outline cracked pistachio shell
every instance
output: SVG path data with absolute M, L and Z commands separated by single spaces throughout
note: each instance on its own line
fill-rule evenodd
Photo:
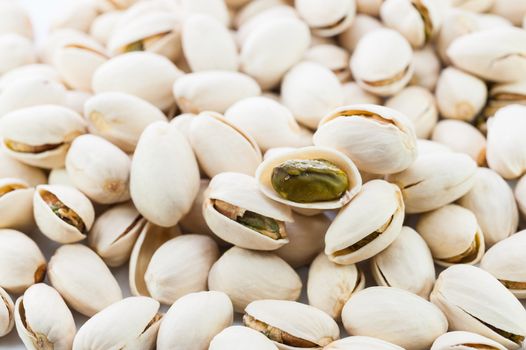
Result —
M 428 45 L 422 49 L 413 51 L 413 61 L 414 73 L 409 85 L 413 85 L 422 86 L 430 91 L 434 90 L 442 68 L 440 59 L 435 51 L 434 46 Z
M 210 343 L 214 337 L 228 327 L 232 325 L 233 321 L 233 310 L 232 303 L 225 293 L 213 291 L 203 291 L 205 292 L 190 293 L 180 298 L 172 305 L 164 316 L 159 331 L 157 339 L 157 350 L 185 350 L 189 349 L 202 350 L 208 350 Z M 252 343 L 249 347 L 253 350 Z
M 193 151 L 185 136 L 172 125 L 159 121 L 149 125 L 142 134 L 139 140 L 132 162 L 130 181 L 130 193 L 137 210 L 149 221 L 157 225 L 168 227 L 175 225 L 190 209 L 199 189 L 199 171 Z M 149 181 L 154 178 L 157 181 Z
M 62 296 L 71 308 L 82 314 L 90 317 L 102 310 L 111 304 L 122 299 L 122 293 L 119 285 L 109 269 L 98 255 L 88 247 L 78 244 L 71 245 L 63 245 L 56 250 L 49 262 L 48 275 L 50 281 L 52 285 Z
M 519 349 L 526 334 L 526 311 L 516 297 L 503 285 L 489 273 L 475 266 L 461 264 L 452 266 L 440 273 L 430 298 L 432 302 L 440 308 L 448 319 L 450 331 L 467 331 L 474 332 L 498 342 L 509 349 Z
M 213 112 L 203 112 L 196 117 L 191 124 L 189 136 L 190 142 L 198 160 L 199 164 L 202 169 L 210 178 L 222 172 L 238 172 L 253 176 L 262 159 L 261 151 L 252 137 L 239 129 L 230 122 L 224 118 L 221 114 Z
M 484 136 L 477 128 L 466 122 L 458 120 L 442 120 L 434 127 L 431 139 L 436 142 L 442 143 L 447 146 L 453 151 L 467 154 L 469 156 L 480 166 L 484 165 L 486 161 L 486 140 Z
M 8 155 L 26 164 L 44 168 L 50 168 L 63 167 L 66 154 L 73 139 L 86 132 L 86 123 L 81 116 L 72 110 L 58 105 L 40 105 L 38 106 L 28 107 L 9 112 L 0 119 L 0 133 L 3 138 L 2 149 Z
M 27 64 L 32 64 L 37 62 L 37 58 L 34 45 L 32 41 L 25 37 L 15 33 L 8 33 L 0 35 L 0 50 L 3 54 L 0 58 L 0 76 L 11 70 Z
M 403 289 L 427 299 L 433 287 L 435 280 L 435 268 L 433 262 L 433 258 L 425 240 L 414 230 L 408 226 L 404 226 L 396 240 L 388 247 L 373 258 L 371 262 L 371 269 L 374 279 L 378 285 Z
M 36 243 L 24 233 L 9 229 L 0 229 L 0 287 L 11 293 L 20 294 L 30 286 L 43 280 L 46 273 L 46 260 Z
M 399 173 L 388 175 L 386 180 L 399 186 L 403 194 L 406 212 L 410 214 L 417 213 L 421 213 L 439 208 L 458 199 L 467 193 L 473 187 L 477 167 L 475 161 L 465 154 L 453 152 L 439 152 L 423 154 L 417 158 L 413 164 L 407 169 Z
M 487 12 L 494 4 L 496 0 L 453 0 L 451 3 L 452 6 L 468 11 L 480 13 Z M 435 350 L 437 349 L 432 349 Z
M 243 248 L 258 250 L 276 250 L 289 242 L 287 235 L 285 224 L 293 221 L 290 208 L 283 204 L 276 202 L 265 196 L 259 190 L 257 181 L 254 177 L 240 173 L 224 172 L 213 177 L 205 194 L 205 199 L 203 205 L 203 215 L 208 226 L 213 233 L 225 241 Z M 245 225 L 242 220 L 249 212 L 259 215 L 259 220 L 270 220 L 273 224 L 265 223 L 265 227 L 259 229 L 271 231 L 267 233 L 263 233 L 249 226 L 250 220 Z M 231 207 L 222 212 L 219 205 L 216 201 L 224 202 Z M 229 217 L 228 209 L 233 212 L 234 218 Z
M 330 69 L 338 78 L 342 83 L 350 79 L 350 71 L 349 64 L 350 54 L 345 49 L 334 44 L 319 44 L 310 47 L 305 53 L 304 58 L 305 60 L 319 63 Z
M 483 111 L 483 115 L 482 122 L 477 120 L 477 127 L 482 130 L 486 127 L 485 123 L 488 118 L 495 115 L 495 113 L 501 108 L 513 104 L 517 104 L 526 105 L 526 81 L 522 82 L 498 84 L 493 85 L 489 91 L 489 94 L 487 104 Z
M 416 139 L 414 128 L 410 119 L 400 112 L 387 107 L 365 104 L 338 107 L 323 118 L 313 138 L 315 145 L 334 148 L 342 152 L 352 159 L 361 171 L 378 174 L 387 174 L 396 173 L 408 168 L 417 156 Z
M 119 147 L 126 152 L 130 153 L 134 151 L 141 134 L 148 125 L 157 121 L 167 121 L 166 116 L 154 105 L 136 96 L 120 92 L 103 92 L 95 95 L 87 100 L 84 106 L 84 114 L 89 124 L 89 131 L 105 138 Z
M 334 263 L 343 264 L 352 264 L 372 257 L 389 246 L 397 237 L 401 230 L 404 217 L 404 205 L 400 190 L 395 186 L 383 180 L 373 180 L 364 184 L 361 190 L 351 202 L 341 209 L 331 224 L 325 237 L 325 252 Z
M 484 254 L 485 246 L 483 233 L 479 226 L 475 215 L 467 209 L 455 204 L 449 204 L 438 209 L 425 213 L 421 215 L 416 226 L 417 230 L 424 239 L 429 247 L 436 263 L 441 266 L 450 266 L 454 264 L 474 264 L 478 263 Z
M 371 31 L 382 28 L 383 26 L 378 18 L 359 12 L 355 17 L 351 25 L 337 37 L 338 44 L 349 52 L 353 52 L 361 38 Z M 372 0 L 382 2 L 385 0 Z M 357 0 L 358 4 L 361 0 Z
M 113 267 L 120 266 L 127 262 L 131 254 L 132 249 L 139 234 L 147 222 L 138 212 L 131 201 L 114 206 L 99 216 L 95 221 L 93 227 L 90 231 L 88 237 L 89 246 L 101 257 L 108 266 Z
M 262 151 L 278 147 L 302 147 L 310 145 L 312 136 L 311 132 L 305 128 L 300 126 L 289 109 L 280 103 L 268 97 L 258 96 L 256 97 L 249 97 L 239 101 L 227 109 L 224 116 L 230 122 L 244 132 L 252 136 Z
M 331 0 L 327 1 L 321 0 L 299 0 L 295 2 L 295 6 L 299 14 L 310 27 L 314 34 L 324 37 L 330 37 L 339 34 L 348 28 L 354 19 L 356 12 L 356 0 Z
M 18 334 L 27 349 L 34 350 L 50 349 L 59 350 L 70 350 L 72 346 L 73 340 L 76 332 L 76 328 L 73 316 L 60 294 L 53 288 L 43 283 L 39 283 L 28 288 L 23 295 L 18 298 L 14 310 L 14 315 Z
M 105 204 L 112 204 L 129 200 L 130 199 L 129 186 L 129 182 L 131 163 L 130 157 L 116 146 L 105 139 L 95 135 L 87 134 L 79 137 L 74 140 L 67 154 L 65 164 L 68 174 L 74 185 L 91 199 L 98 203 Z
M 249 304 L 245 309 L 245 315 L 243 319 L 246 326 L 258 330 L 271 339 L 280 350 L 293 350 L 306 348 L 313 349 L 321 349 L 333 341 L 339 339 L 340 330 L 336 322 L 326 313 L 312 306 L 293 301 L 268 299 L 255 301 Z M 266 333 L 265 329 L 272 328 L 273 332 Z M 283 333 L 289 334 L 289 337 L 283 335 Z M 308 345 L 299 345 L 306 342 Z
M 327 313 L 334 319 L 340 319 L 343 307 L 352 294 L 364 288 L 365 284 L 365 277 L 362 271 L 355 265 L 339 265 L 330 261 L 326 255 L 322 252 L 314 260 L 310 266 L 309 270 L 307 286 L 307 293 L 309 304 Z
M 490 168 L 496 171 L 505 179 L 514 179 L 520 177 L 526 170 L 526 138 L 523 137 L 526 130 L 526 120 L 521 117 L 526 110 L 526 106 L 516 105 L 511 105 L 500 109 L 494 116 L 488 120 L 487 145 L 487 150 L 486 157 Z
M 63 244 L 77 242 L 85 238 L 92 226 L 95 218 L 95 214 L 93 205 L 87 197 L 74 187 L 62 185 L 40 185 L 36 187 L 33 198 L 33 209 L 36 223 L 41 232 L 50 239 Z
M 0 338 L 10 333 L 14 326 L 14 304 L 10 296 L 5 290 L 0 287 Z
M 159 313 L 159 303 L 151 298 L 145 297 L 130 297 L 121 300 L 109 306 L 88 320 L 79 330 L 73 342 L 73 350 L 108 349 L 124 349 L 151 350 L 155 348 L 155 343 L 158 330 L 163 317 Z
M 440 113 L 444 118 L 461 120 L 469 122 L 473 120 L 479 113 L 486 103 L 487 95 L 487 88 L 484 81 L 472 75 L 455 68 L 449 67 L 442 71 L 438 80 L 436 88 L 436 100 Z
M 434 95 L 428 89 L 418 86 L 410 86 L 405 88 L 387 100 L 385 104 L 386 107 L 399 111 L 408 117 L 412 122 L 415 132 L 416 138 L 428 138 L 431 134 L 438 121 L 438 111 Z
M 464 195 L 458 202 L 462 206 L 472 211 L 475 215 L 484 235 L 486 247 L 490 247 L 496 243 L 506 238 L 516 232 L 519 220 L 519 215 L 513 192 L 507 182 L 493 170 L 481 167 L 477 169 L 474 185 L 471 190 Z M 520 188 L 518 184 L 516 188 Z
M 489 81 L 498 82 L 513 82 L 526 79 L 526 58 L 522 53 L 526 47 L 526 30 L 510 27 L 504 27 L 500 28 L 494 28 L 489 30 L 479 31 L 462 36 L 454 40 L 446 51 L 448 55 L 455 66 Z
M 402 35 L 391 29 L 377 29 L 368 33 L 360 39 L 351 58 L 350 65 L 353 76 L 358 84 L 367 91 L 380 96 L 390 96 L 398 92 L 409 83 L 413 74 L 413 65 L 412 60 L 413 52 L 409 43 Z
M 281 88 L 281 98 L 284 104 L 292 113 L 298 122 L 312 129 L 316 129 L 320 121 L 327 113 L 343 104 L 343 89 L 341 84 L 336 75 L 328 68 L 319 63 L 311 62 L 301 62 L 296 65 L 284 76 Z
M 29 185 L 26 181 L 14 178 L 0 178 L 0 227 L 5 228 L 31 228 L 34 223 L 32 204 L 33 198 L 34 188 Z
M 242 326 L 233 326 L 226 328 L 215 336 L 212 340 L 210 344 L 209 350 L 244 350 L 248 348 L 255 350 L 278 350 L 278 348 L 263 334 L 250 328 Z
M 0 24 L 0 34 L 11 33 L 16 33 L 25 37 L 30 38 L 33 36 L 33 30 L 31 20 L 28 13 L 24 7 L 20 4 L 16 2 L 8 1 L 2 1 L 0 4 L 0 17 L 2 18 L 2 22 Z
M 199 191 L 195 199 L 189 212 L 180 220 L 178 224 L 185 233 L 197 233 L 210 235 L 212 238 L 216 239 L 218 243 L 222 245 L 225 243 L 216 236 L 210 229 L 203 215 L 203 204 L 206 198 L 205 196 L 205 192 L 208 187 L 210 180 L 206 179 L 201 179 L 200 184 Z
M 45 172 L 41 169 L 30 166 L 23 163 L 9 156 L 4 152 L 0 152 L 0 178 L 15 178 L 26 182 L 28 185 L 33 187 L 37 185 L 46 183 L 47 181 Z
M 169 60 L 165 57 L 149 52 L 130 52 L 112 58 L 103 64 L 95 71 L 92 81 L 92 88 L 95 93 L 99 93 L 111 91 L 117 91 L 131 94 L 141 98 L 151 103 L 162 110 L 167 109 L 174 103 L 174 99 L 172 95 L 172 87 L 175 81 L 182 76 L 182 72 Z
M 523 252 L 526 245 L 526 231 L 521 231 L 497 243 L 485 253 L 481 261 L 480 267 L 490 273 L 512 292 L 518 298 L 526 298 L 526 272 L 524 268 L 526 261 Z
M 261 94 L 261 90 L 256 81 L 249 76 L 245 74 L 233 71 L 221 70 L 207 70 L 187 74 L 176 81 L 173 87 L 173 93 L 178 106 L 183 112 L 197 114 L 204 111 L 212 111 L 220 113 L 224 113 L 229 107 L 238 101 L 248 97 L 257 96 Z
M 408 291 L 392 287 L 370 287 L 353 294 L 344 307 L 342 314 L 342 319 L 344 327 L 349 334 L 374 337 L 390 342 L 409 350 L 428 349 L 436 338 L 446 332 L 448 328 L 448 323 L 445 316 L 436 306 L 424 299 Z
M 153 254 L 146 270 L 144 277 L 145 283 L 150 296 L 155 299 L 164 304 L 171 305 L 181 297 L 189 293 L 203 291 L 207 289 L 207 281 L 210 268 L 220 256 L 217 245 L 213 239 L 205 235 L 193 234 L 185 234 L 172 239 L 162 244 Z
M 299 298 L 302 286 L 301 280 L 297 273 L 283 260 L 273 253 L 249 250 L 237 247 L 232 247 L 215 262 L 210 271 L 208 278 L 208 289 L 224 292 L 231 298 L 235 312 L 242 312 L 247 305 L 256 300 L 268 299 L 295 300 Z
M 378 104 L 378 105 L 382 104 L 382 100 L 380 97 L 370 93 L 364 90 L 355 82 L 347 82 L 342 85 L 343 91 L 343 100 L 345 105 L 362 104 Z
M 506 350 L 506 348 L 497 342 L 481 335 L 475 333 L 462 331 L 452 331 L 442 335 L 435 340 L 430 350 L 472 350 L 477 349 L 500 350 Z
M 324 348 L 324 350 L 404 350 L 404 349 L 394 344 L 385 341 L 380 339 L 364 336 L 350 336 L 333 342 Z
M 240 57 L 240 66 L 242 71 L 251 76 L 257 81 L 263 90 L 269 90 L 277 86 L 285 73 L 295 64 L 300 61 L 309 46 L 311 38 L 308 26 L 302 20 L 287 17 L 283 18 L 271 18 L 263 22 L 251 31 L 241 46 Z
M 362 184 L 361 177 L 356 167 L 352 161 L 342 153 L 329 148 L 312 146 L 280 152 L 266 159 L 258 168 L 256 172 L 256 179 L 258 180 L 260 189 L 264 195 L 276 201 L 287 205 L 293 208 L 305 211 L 306 215 L 318 214 L 322 210 L 340 208 L 350 201 L 360 190 Z M 288 200 L 280 196 L 273 187 L 272 182 L 272 176 L 273 170 L 281 164 L 288 160 L 314 160 L 316 159 L 326 160 L 333 163 L 347 175 L 349 186 L 346 192 L 340 198 L 329 201 L 321 201 L 309 203 L 301 203 Z
M 155 251 L 166 242 L 175 237 L 181 234 L 178 226 L 174 226 L 168 228 L 157 226 L 149 222 L 146 222 L 139 235 L 133 247 L 129 262 L 129 279 L 131 294 L 138 296 L 149 296 L 149 292 L 144 278 L 145 273 Z

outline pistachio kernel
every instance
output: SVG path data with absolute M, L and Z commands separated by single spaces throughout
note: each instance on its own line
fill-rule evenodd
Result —
M 139 51 L 143 51 L 144 49 L 143 41 L 142 40 L 138 40 L 127 45 L 123 48 L 123 52 L 127 53 L 128 52 Z
M 68 224 L 73 226 L 77 228 L 82 234 L 86 233 L 86 226 L 82 219 L 75 211 L 68 207 L 58 199 L 55 195 L 48 191 L 42 190 L 41 189 L 40 194 L 44 202 L 48 205 L 55 215 Z

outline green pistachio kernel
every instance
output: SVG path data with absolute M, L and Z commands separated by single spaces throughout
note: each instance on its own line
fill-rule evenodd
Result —
M 125 46 L 124 51 L 124 52 L 143 51 L 144 49 L 143 41 L 141 40 L 134 42 L 129 44 Z

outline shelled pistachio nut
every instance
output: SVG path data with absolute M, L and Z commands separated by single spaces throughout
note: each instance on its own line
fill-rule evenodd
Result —
M 2 57 L 0 57 L 0 74 L 4 74 L 9 71 L 27 64 L 37 63 L 36 51 L 32 41 L 25 37 L 15 33 L 5 33 L 0 36 L 0 49 L 3 53 Z
M 47 265 L 46 260 L 36 243 L 24 233 L 9 229 L 0 229 L 0 287 L 9 292 L 18 294 L 23 292 L 30 286 L 41 281 L 45 278 Z
M 525 259 L 522 252 L 526 244 L 526 231 L 521 231 L 497 243 L 485 253 L 481 261 L 480 267 L 489 272 L 494 276 L 518 298 L 526 298 L 526 274 L 523 268 Z
M 29 186 L 33 187 L 37 185 L 46 183 L 47 181 L 45 172 L 41 169 L 30 166 L 15 159 L 9 156 L 3 152 L 0 152 L 0 178 L 13 178 L 21 180 L 26 182 Z
M 5 177 L 7 178 L 0 178 L 0 227 L 5 228 L 30 228 L 34 223 L 32 204 L 34 190 L 26 181 L 19 179 Z
M 386 180 L 399 186 L 403 194 L 406 212 L 410 214 L 415 213 L 421 213 L 439 208 L 458 199 L 467 193 L 473 187 L 477 167 L 475 162 L 468 156 L 464 154 L 453 152 L 438 152 L 434 153 L 423 154 L 417 158 L 415 162 L 407 169 L 399 173 L 388 175 Z
M 239 173 L 224 172 L 213 177 L 206 192 L 203 207 L 203 215 L 208 226 L 216 235 L 227 242 L 243 248 L 259 250 L 275 250 L 289 242 L 286 229 L 286 222 L 293 222 L 290 209 L 285 205 L 271 200 L 260 192 L 255 178 Z
M 114 303 L 88 320 L 79 330 L 73 342 L 73 350 L 84 350 L 98 348 L 108 349 L 121 347 L 125 348 L 143 350 L 154 349 L 157 333 L 163 316 L 159 313 L 159 303 L 151 298 L 143 297 L 129 297 Z
M 471 190 L 458 200 L 458 204 L 472 211 L 475 215 L 484 235 L 485 243 L 486 247 L 490 247 L 496 243 L 506 238 L 516 232 L 519 220 L 519 215 L 513 192 L 506 181 L 494 171 L 490 169 L 479 167 L 476 172 L 474 185 Z M 519 185 L 516 185 L 516 191 L 518 191 Z
M 520 80 L 519 82 L 498 84 L 493 85 L 490 89 L 487 103 L 482 114 L 482 118 L 477 118 L 477 126 L 485 130 L 487 126 L 485 124 L 488 118 L 492 117 L 501 108 L 513 104 L 517 104 L 526 105 L 526 82 Z
M 332 0 L 328 1 L 318 0 L 300 0 L 295 2 L 295 6 L 300 15 L 310 27 L 314 34 L 324 37 L 330 37 L 338 34 L 342 32 L 350 26 L 356 13 L 356 0 Z
M 378 96 L 364 90 L 355 82 L 347 82 L 342 85 L 343 91 L 343 100 L 345 105 L 362 104 L 382 104 L 382 99 Z
M 227 328 L 226 328 L 215 336 L 212 340 L 210 344 L 209 350 L 243 350 L 249 348 L 255 350 L 278 350 L 278 348 L 264 335 L 259 332 L 248 327 L 240 326 L 232 326 Z
M 425 240 L 414 230 L 408 226 L 404 226 L 396 240 L 388 247 L 374 257 L 371 262 L 371 269 L 374 279 L 378 285 L 383 286 L 394 287 L 406 290 L 427 299 L 433 287 L 435 280 L 435 269 L 431 252 L 426 244 Z
M 371 258 L 389 246 L 400 234 L 404 218 L 404 203 L 399 188 L 383 180 L 373 180 L 364 184 L 362 189 L 350 203 L 341 209 L 327 231 L 325 238 L 325 252 L 331 261 L 340 264 L 351 264 Z
M 423 87 L 430 91 L 434 91 L 442 68 L 442 64 L 439 57 L 435 52 L 434 46 L 427 45 L 422 49 L 414 51 L 413 56 L 413 63 L 414 71 L 413 76 L 410 82 L 410 85 L 415 85 Z
M 58 185 L 38 185 L 34 193 L 33 200 L 33 208 L 36 223 L 41 232 L 49 238 L 55 241 L 63 244 L 77 242 L 84 239 L 93 225 L 95 214 L 93 206 L 87 197 L 75 188 L 70 186 Z
M 404 349 L 397 345 L 390 343 L 380 339 L 364 336 L 350 336 L 333 342 L 324 348 L 326 350 L 400 350 Z
M 14 305 L 12 300 L 8 293 L 4 289 L 0 287 L 0 338 L 10 333 L 14 326 Z
M 334 319 L 340 319 L 343 307 L 352 294 L 364 288 L 365 284 L 365 277 L 362 271 L 355 265 L 339 265 L 330 261 L 322 251 L 312 263 L 309 269 L 307 288 L 307 293 L 309 304 L 327 313 Z
M 486 159 L 486 140 L 484 136 L 480 131 L 470 124 L 463 121 L 455 120 L 442 120 L 434 128 L 431 139 L 436 142 L 441 143 L 449 147 L 453 151 L 467 154 L 481 166 L 485 165 Z
M 46 168 L 63 167 L 66 154 L 72 141 L 78 136 L 86 132 L 86 123 L 80 115 L 70 109 L 56 105 L 40 105 L 19 109 L 8 113 L 1 118 L 0 125 L 0 133 L 2 137 L 2 150 L 12 157 L 29 165 Z
M 72 245 L 64 245 L 57 249 L 49 262 L 48 275 L 50 281 L 52 285 L 62 296 L 71 308 L 86 316 L 92 316 L 105 308 L 111 304 L 122 299 L 122 293 L 119 285 L 109 269 L 98 255 L 87 247 L 79 244 Z
M 509 349 L 519 349 L 526 336 L 526 310 L 510 291 L 489 273 L 475 266 L 461 264 L 452 266 L 440 273 L 430 298 L 432 302 L 442 310 L 448 319 L 450 331 L 469 331 L 489 338 L 500 343 Z
M 352 159 L 361 171 L 378 174 L 387 174 L 396 173 L 408 168 L 415 159 L 417 155 L 415 130 L 410 119 L 403 114 L 391 108 L 380 106 L 363 104 L 340 107 L 332 111 L 322 119 L 313 139 L 315 145 L 329 147 L 339 150 Z
M 285 349 L 290 350 L 306 348 L 320 349 L 339 338 L 340 331 L 336 322 L 328 315 L 322 311 L 314 307 L 304 304 L 292 301 L 278 300 L 259 300 L 251 303 L 246 307 L 243 321 L 246 326 L 256 330 L 264 334 L 277 345 L 279 349 L 284 350 Z
M 95 95 L 88 99 L 84 105 L 84 114 L 89 124 L 89 131 L 94 134 L 101 136 L 105 138 L 119 147 L 124 151 L 129 153 L 134 151 L 141 134 L 148 125 L 157 121 L 167 121 L 166 116 L 157 107 L 146 101 L 136 96 L 120 92 L 103 92 Z
M 297 273 L 283 260 L 273 253 L 267 252 L 253 251 L 237 247 L 232 247 L 220 257 L 211 268 L 208 279 L 208 286 L 210 290 L 216 290 L 226 293 L 232 301 L 235 312 L 242 312 L 247 305 L 256 300 L 268 299 L 291 300 L 297 300 L 301 293 L 302 283 Z
M 350 69 L 349 64 L 350 54 L 345 49 L 334 44 L 320 44 L 312 46 L 305 52 L 304 59 L 312 62 L 316 62 L 330 69 L 338 78 L 342 83 L 350 79 Z
M 76 330 L 75 323 L 71 312 L 58 292 L 54 289 L 43 283 L 39 283 L 28 288 L 23 295 L 18 298 L 14 310 L 14 315 L 18 334 L 27 349 L 37 350 L 44 349 L 67 350 L 71 349 Z
M 101 257 L 108 266 L 113 267 L 120 266 L 127 262 L 131 254 L 132 249 L 139 234 L 147 222 L 138 212 L 131 201 L 114 206 L 103 213 L 96 219 L 88 237 L 89 246 Z
M 173 125 L 159 121 L 149 125 L 142 134 L 133 157 L 130 178 L 130 193 L 137 210 L 149 221 L 157 225 L 168 227 L 175 225 L 190 209 L 199 189 L 199 169 L 192 149 L 186 138 Z M 149 180 L 156 177 L 156 181 Z
M 159 331 L 157 338 L 157 350 L 185 350 L 189 348 L 197 350 L 208 350 L 210 343 L 214 337 L 226 328 L 232 325 L 233 321 L 233 309 L 231 301 L 226 294 L 214 291 L 203 291 L 205 292 L 190 293 L 180 298 L 172 305 L 164 316 Z M 204 318 L 208 322 L 203 322 Z
M 430 350 L 471 350 L 477 349 L 500 350 L 506 350 L 505 347 L 495 341 L 481 335 L 475 333 L 462 331 L 452 331 L 442 335 L 435 340 Z

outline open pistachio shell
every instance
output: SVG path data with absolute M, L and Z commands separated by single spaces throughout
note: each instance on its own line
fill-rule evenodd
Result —
M 5 228 L 30 228 L 34 223 L 32 205 L 32 201 L 34 190 L 26 181 L 14 178 L 0 178 L 0 227 Z
M 323 350 L 404 350 L 400 347 L 399 346 L 380 339 L 364 336 L 350 336 L 333 342 L 326 346 Z
M 233 326 L 226 328 L 215 336 L 210 343 L 209 350 L 243 350 L 249 348 L 255 350 L 278 350 L 278 348 L 264 335 L 259 332 L 247 327 L 239 326 Z
M 324 37 L 330 37 L 338 34 L 342 32 L 350 26 L 356 13 L 356 0 L 331 0 L 327 1 L 321 0 L 300 0 L 295 2 L 295 6 L 300 15 L 310 27 L 314 34 Z
M 430 350 L 473 350 L 477 349 L 498 350 L 507 350 L 504 346 L 495 341 L 481 335 L 475 333 L 463 331 L 452 331 L 442 335 L 435 340 Z
M 14 303 L 9 295 L 4 289 L 0 287 L 0 338 L 10 333 L 14 326 Z
M 3 152 L 0 152 L 0 178 L 13 178 L 21 180 L 26 182 L 29 186 L 33 187 L 37 185 L 47 183 L 46 173 L 41 169 L 30 166 L 15 159 L 9 156 Z
M 400 234 L 404 217 L 404 204 L 400 190 L 395 186 L 383 180 L 372 180 L 363 185 L 362 189 L 351 202 L 342 208 L 330 226 L 325 237 L 325 252 L 331 261 L 340 264 L 352 264 L 372 257 L 388 247 Z

